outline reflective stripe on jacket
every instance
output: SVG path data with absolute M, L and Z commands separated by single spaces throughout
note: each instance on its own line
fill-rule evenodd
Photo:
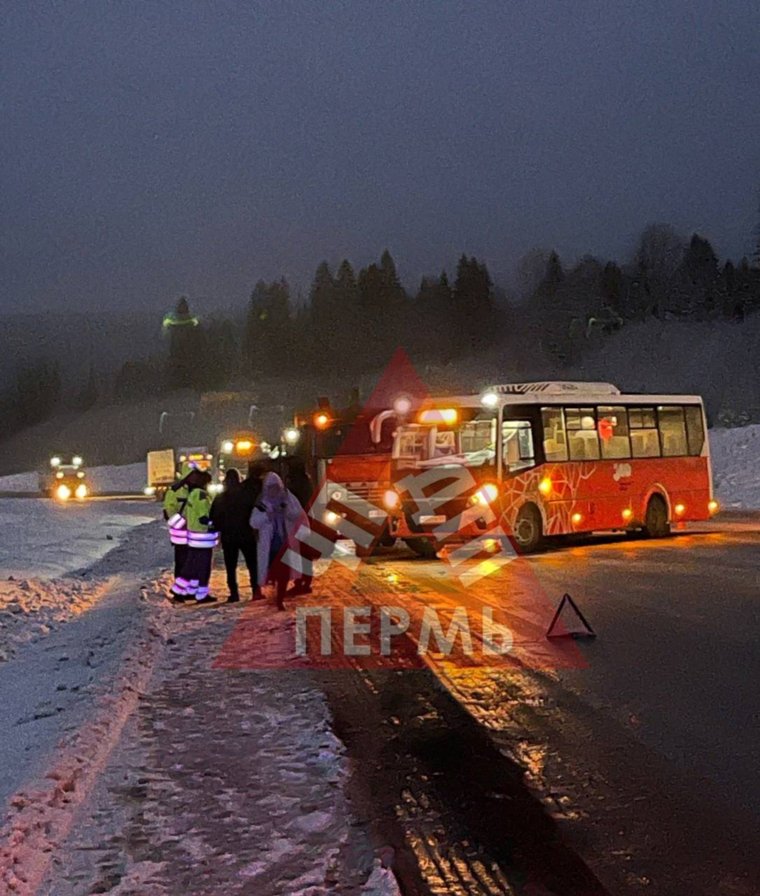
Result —
M 190 492 L 185 508 L 184 516 L 187 522 L 187 543 L 189 547 L 202 548 L 212 548 L 217 544 L 218 536 L 210 524 L 211 499 L 205 490 L 197 488 Z

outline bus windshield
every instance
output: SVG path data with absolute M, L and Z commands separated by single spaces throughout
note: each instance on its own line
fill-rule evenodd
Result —
M 479 467 L 495 463 L 496 453 L 496 419 L 494 415 L 483 416 L 462 422 L 458 427 L 412 424 L 399 427 L 394 446 L 394 456 L 401 466 L 427 467 L 445 464 L 460 464 L 469 467 Z

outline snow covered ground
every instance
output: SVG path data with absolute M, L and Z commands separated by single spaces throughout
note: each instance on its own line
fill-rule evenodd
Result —
M 157 503 L 107 500 L 65 504 L 32 498 L 0 499 L 0 527 L 4 533 L 0 543 L 0 575 L 18 578 L 48 578 L 60 576 L 90 565 L 114 547 L 116 542 L 132 528 L 160 518 L 160 510 Z
M 760 424 L 751 426 L 711 430 L 710 437 L 716 495 L 723 509 L 760 509 Z

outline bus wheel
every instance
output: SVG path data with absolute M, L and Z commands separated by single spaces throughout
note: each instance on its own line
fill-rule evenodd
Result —
M 668 519 L 668 515 L 667 506 L 663 498 L 659 495 L 653 495 L 648 501 L 645 517 L 644 532 L 647 537 L 652 538 L 661 538 L 670 535 L 670 525 Z
M 518 548 L 523 553 L 529 553 L 534 552 L 540 548 L 543 542 L 543 531 L 541 515 L 537 507 L 532 504 L 525 504 L 519 511 L 513 527 L 513 535 Z
M 407 546 L 415 553 L 419 556 L 426 559 L 436 559 L 436 548 L 432 540 L 425 538 L 409 538 L 404 540 Z

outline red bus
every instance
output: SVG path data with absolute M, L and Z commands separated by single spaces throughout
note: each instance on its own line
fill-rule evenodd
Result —
M 450 396 L 427 400 L 418 410 L 415 420 L 396 427 L 391 467 L 395 491 L 385 501 L 391 515 L 389 534 L 405 539 L 420 554 L 433 554 L 443 542 L 473 538 L 494 528 L 494 520 L 523 553 L 538 549 L 546 537 L 604 530 L 642 530 L 651 537 L 666 536 L 673 522 L 705 520 L 719 509 L 713 497 L 707 428 L 702 400 L 699 396 L 626 394 L 608 383 L 544 382 L 495 386 L 480 395 Z M 456 512 L 466 524 L 454 532 L 446 526 Z

